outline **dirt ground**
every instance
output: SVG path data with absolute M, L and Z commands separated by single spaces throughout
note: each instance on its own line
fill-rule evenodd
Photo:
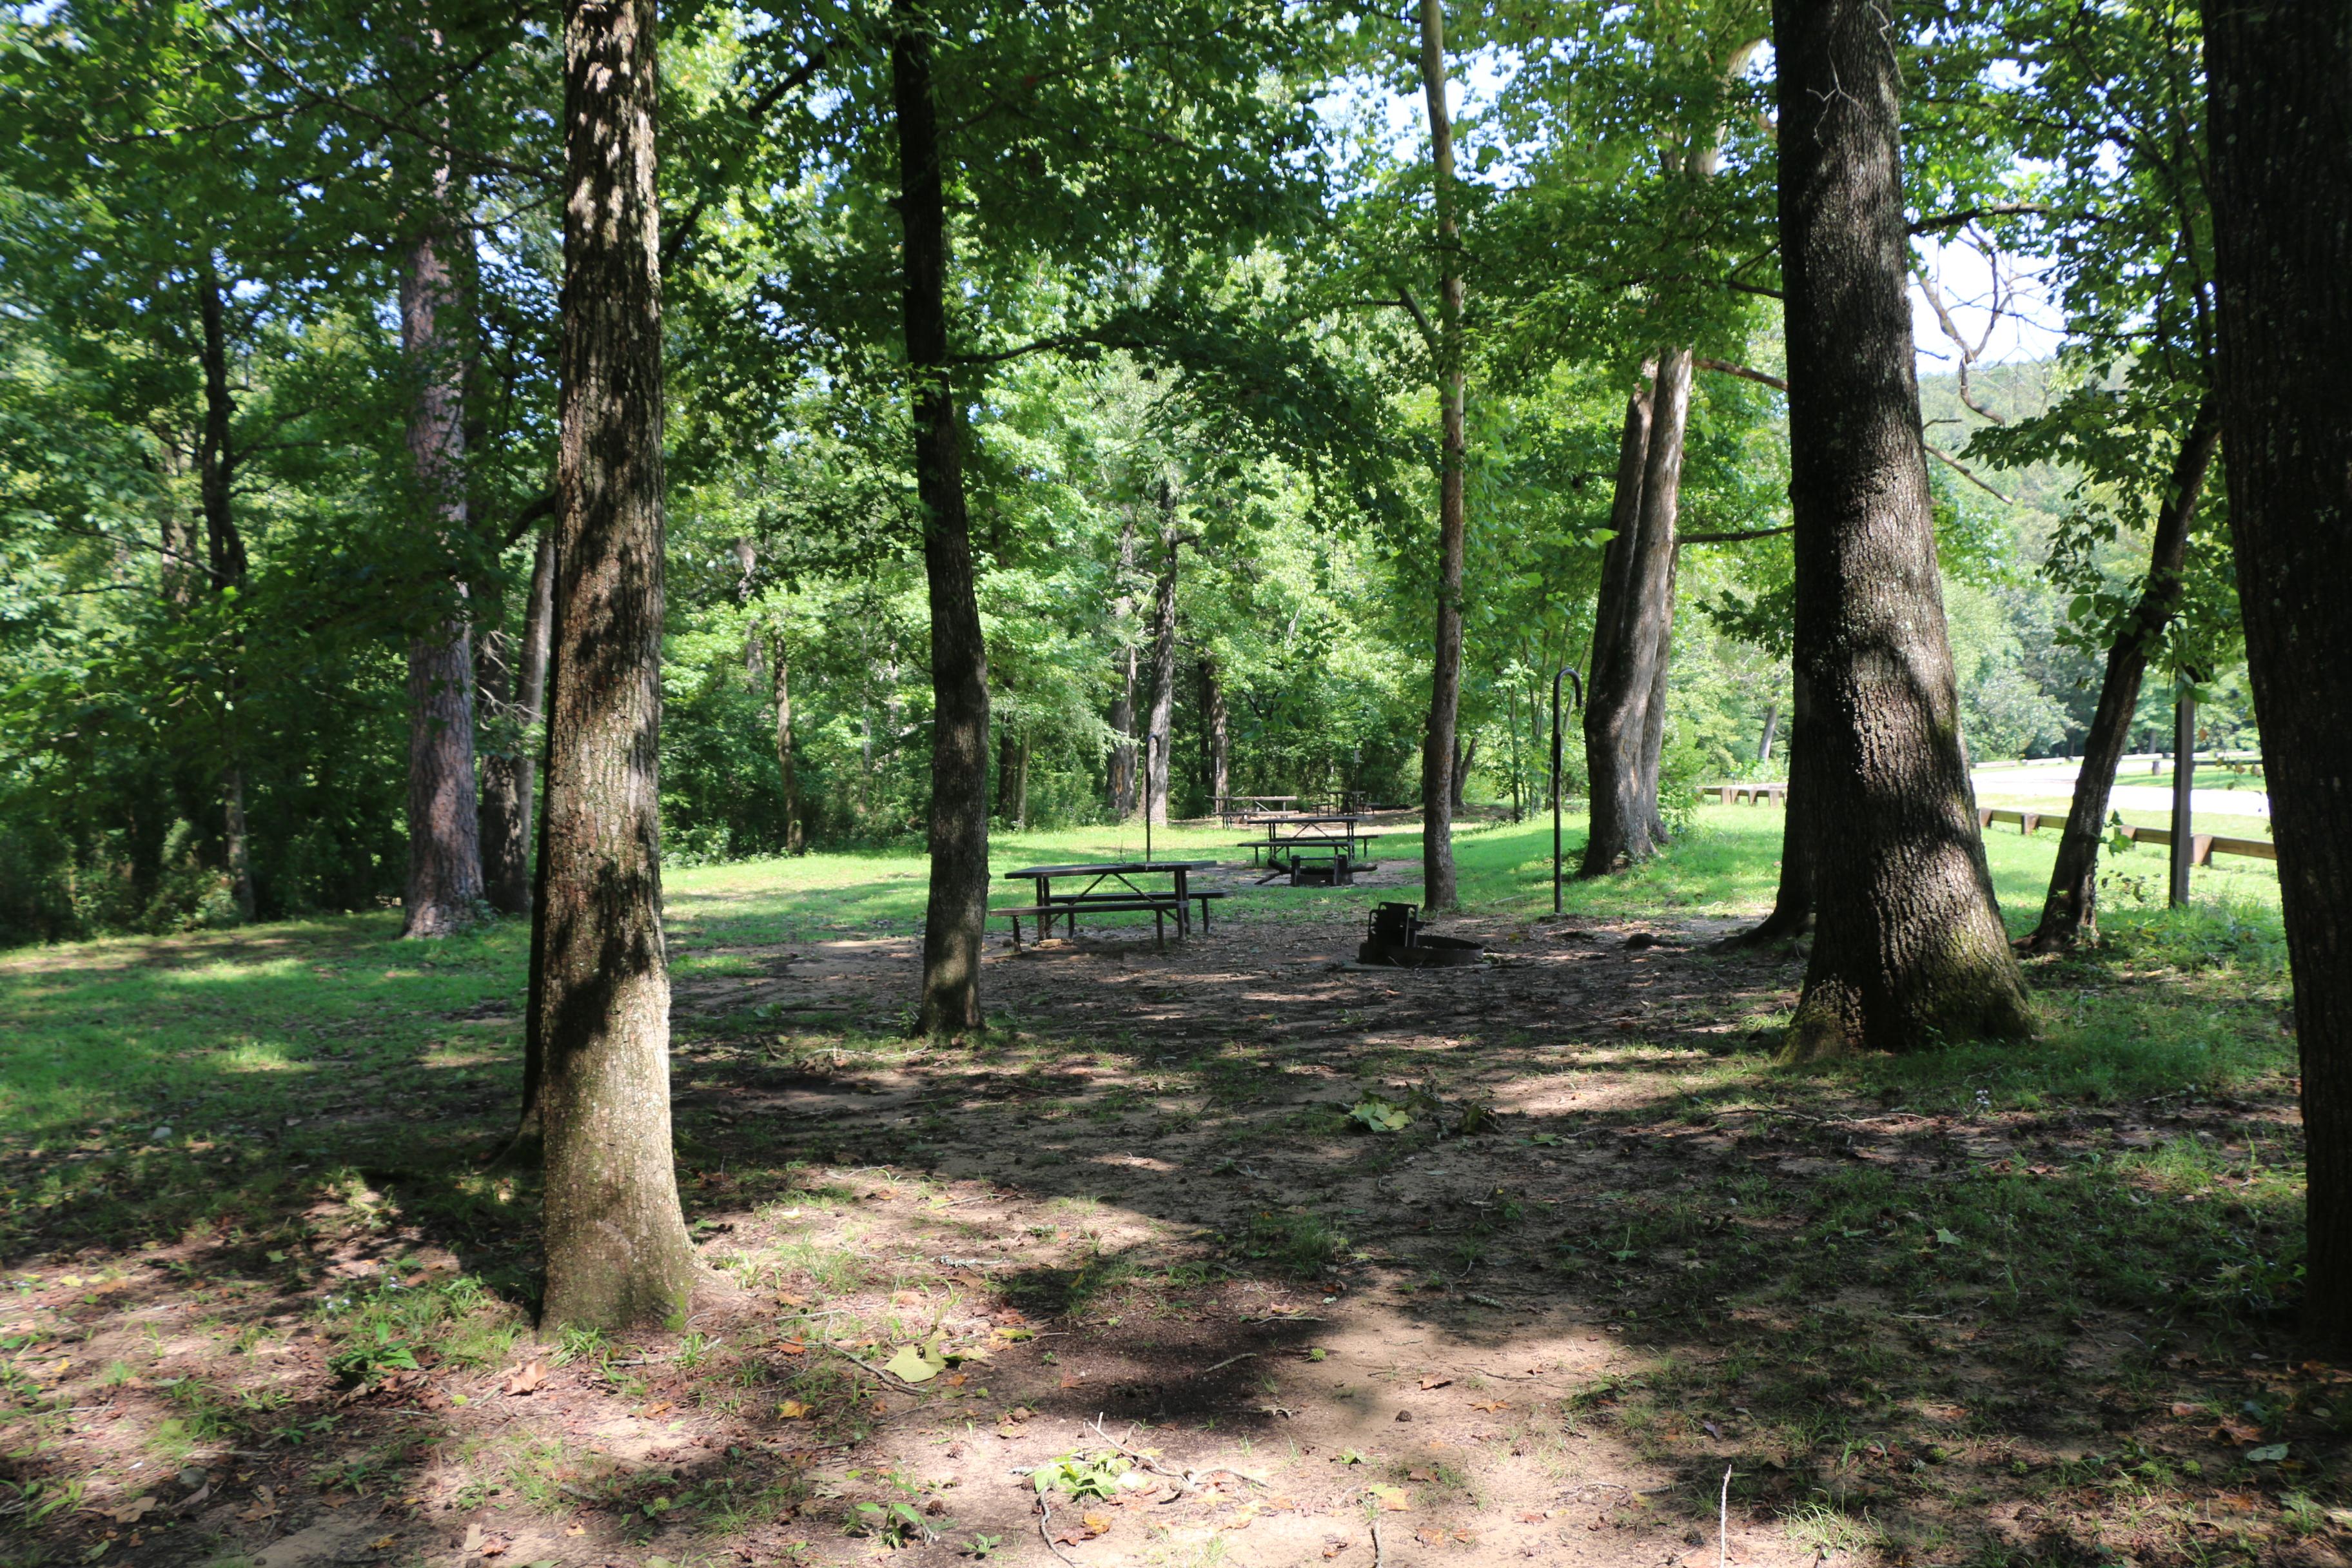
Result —
M 1162 951 L 1132 928 L 986 956 L 990 1038 L 971 1049 L 911 1052 L 893 1033 L 919 966 L 912 938 L 851 939 L 740 952 L 743 973 L 679 985 L 676 1100 L 688 1208 L 711 1270 L 685 1325 L 628 1344 L 535 1342 L 498 1304 L 454 1298 L 440 1353 L 352 1380 L 350 1344 L 278 1289 L 196 1291 L 202 1310 L 166 1287 L 189 1258 L 162 1247 L 95 1293 L 99 1258 L 44 1279 L 16 1301 L 75 1362 L 36 1375 L 78 1391 L 66 1447 L 91 1489 L 29 1540 L 83 1562 L 627 1565 L 860 1562 L 1493 1568 L 1504 1563 L 2340 1561 L 2341 1523 L 2311 1496 L 2335 1447 L 2334 1369 L 2297 1360 L 2272 1328 L 2226 1346 L 2201 1319 L 2090 1289 L 2038 1304 L 2017 1282 L 2051 1261 L 1956 1234 L 1964 1182 L 2045 1178 L 2170 1141 L 2246 1153 L 2293 1131 L 2281 1102 L 2202 1100 L 2008 1117 L 1925 1114 L 1832 1080 L 1772 1079 L 1761 1042 L 1795 997 L 1799 958 L 1712 952 L 1717 922 L 1458 920 L 1494 956 L 1477 968 L 1404 971 L 1357 965 L 1353 918 L 1234 921 Z M 386 1171 L 310 1216 L 322 1286 L 385 1304 L 532 1242 L 408 1219 Z M 154 1424 L 177 1415 L 191 1435 L 179 1463 L 152 1459 Z M 174 1380 L 202 1381 L 226 1416 L 190 1421 Z M 2295 1472 L 2245 1456 L 2288 1443 Z

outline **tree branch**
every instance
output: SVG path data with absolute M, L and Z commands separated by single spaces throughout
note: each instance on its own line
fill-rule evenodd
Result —
M 1932 444 L 1925 441 L 1923 437 L 1923 447 L 1927 454 L 1947 465 L 1970 482 L 2007 504 L 2016 504 L 2014 500 L 1998 489 L 1961 463 Z
M 1793 532 L 1793 524 L 1769 529 L 1677 534 L 1676 544 L 1723 543 L 1742 542 L 1786 535 Z
M 1995 204 L 1964 209 L 1952 213 L 1921 219 L 1907 226 L 1907 233 L 1916 236 L 1964 226 L 1983 217 L 2007 216 L 2046 216 L 2050 210 L 2046 205 L 2036 204 Z
M 1784 379 L 1766 373 L 1728 362 L 1697 357 L 1693 363 L 1696 368 L 1748 380 L 1784 393 L 1788 392 L 1788 384 Z

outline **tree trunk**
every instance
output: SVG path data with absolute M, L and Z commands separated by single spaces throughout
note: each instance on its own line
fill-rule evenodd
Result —
M 541 1044 L 547 1279 L 542 1326 L 614 1330 L 670 1321 L 683 1312 L 694 1279 L 694 1254 L 683 1224 L 673 1164 L 668 1059 L 668 1002 L 659 862 L 658 742 L 664 582 L 662 344 L 655 131 L 658 89 L 654 0 L 568 6 L 564 36 L 566 188 L 561 342 L 555 619 L 532 1016 Z
M 1202 721 L 1207 745 L 1208 776 L 1206 782 L 1212 810 L 1223 810 L 1230 795 L 1230 718 L 1223 689 L 1214 658 L 1203 655 L 1200 666 L 1202 692 Z
M 1176 631 L 1179 545 L 1172 489 L 1163 478 L 1158 498 L 1161 526 L 1162 567 L 1155 588 L 1150 697 L 1143 757 L 1147 821 L 1155 826 L 1167 825 L 1172 743 L 1172 712 L 1176 669 Z
M 1771 759 L 1780 716 L 1780 705 L 1772 701 L 1768 707 L 1756 759 L 1759 764 L 1769 764 Z
M 1892 24 L 1874 0 L 1775 0 L 1781 221 L 1795 563 L 1795 657 L 1817 719 L 1798 744 L 1818 824 L 1816 872 L 1823 890 L 1806 982 L 1785 1048 L 1795 1058 L 1860 1048 L 1901 1050 L 1967 1036 L 2021 1037 L 2032 1025 L 2021 973 L 2002 927 L 1985 860 L 1960 735 L 1956 684 L 1942 606 L 1906 293 L 1908 247 L 1900 177 L 1898 68 Z
M 1135 699 L 1139 676 L 1139 652 L 1131 630 L 1136 604 L 1133 591 L 1138 527 L 1131 509 L 1125 517 L 1120 536 L 1118 574 L 1118 592 L 1114 604 L 1114 626 L 1119 638 L 1119 686 L 1111 707 L 1108 724 L 1115 737 L 1109 762 L 1108 792 L 1113 819 L 1124 822 L 1137 808 Z
M 2352 618 L 2343 611 L 2343 585 L 2352 579 L 2352 426 L 2343 393 L 2344 366 L 2352 361 L 2352 11 L 2336 0 L 2207 0 L 2204 6 L 2220 335 L 2218 383 L 2235 559 L 2279 864 L 2297 1028 L 2307 1166 L 2305 1325 L 2315 1341 L 2336 1352 L 2352 1347 Z
M 1788 754 L 1790 783 L 1784 805 L 1783 839 L 1775 906 L 1763 922 L 1727 940 L 1726 946 L 1761 945 L 1799 936 L 1813 927 L 1819 846 L 1816 834 L 1821 787 L 1807 775 L 1808 761 L 1822 753 L 1807 684 L 1801 669 L 1793 674 Z
M 2205 477 L 2221 435 L 2219 405 L 2210 392 L 2200 404 L 2178 453 L 2158 515 L 2147 576 L 2136 607 L 2110 648 L 2096 709 L 2088 733 L 2040 923 L 2029 941 L 2034 952 L 2052 952 L 2095 932 L 2095 887 L 2099 851 L 2105 837 L 2107 802 L 2124 752 L 2148 658 L 2179 604 L 2186 548 Z
M 774 626 L 770 660 L 772 668 L 775 742 L 783 795 L 786 849 L 789 855 L 801 856 L 806 848 L 797 777 L 792 700 L 790 693 L 789 654 L 785 616 L 780 610 Z
M 205 254 L 199 268 L 199 301 L 205 406 L 199 454 L 199 496 L 205 521 L 206 564 L 213 593 L 224 597 L 244 587 L 248 558 L 234 514 L 234 476 L 237 455 L 231 443 L 235 400 L 228 375 L 225 298 L 211 255 Z M 224 723 L 220 787 L 223 810 L 225 863 L 240 918 L 248 921 L 256 916 L 257 898 L 251 866 L 241 727 L 243 636 L 233 633 L 223 661 Z
M 1465 809 L 1466 780 L 1475 763 L 1476 743 L 1475 738 L 1465 740 L 1457 730 L 1450 775 L 1451 811 L 1457 816 Z
M 915 479 L 925 514 L 924 555 L 929 601 L 934 717 L 929 840 L 931 875 L 926 921 L 919 1033 L 938 1038 L 981 1027 L 980 968 L 987 893 L 989 701 L 986 653 L 977 602 L 961 465 L 960 417 L 950 382 L 946 296 L 949 252 L 940 142 L 931 77 L 931 40 L 913 0 L 895 0 L 892 58 L 904 230 L 904 325 L 912 389 Z
M 539 743 L 537 734 L 544 701 L 554 566 L 553 538 L 543 531 L 537 543 L 520 647 L 499 647 L 494 653 L 500 670 L 496 747 L 482 763 L 480 827 L 485 892 L 491 907 L 504 914 L 528 914 L 531 906 L 531 843 Z
M 1656 622 L 1654 665 L 1650 689 L 1645 701 L 1639 780 L 1639 799 L 1648 816 L 1648 828 L 1654 846 L 1664 847 L 1671 838 L 1662 810 L 1661 773 L 1664 738 L 1667 715 L 1679 552 L 1678 545 L 1670 557 Z M 1651 493 L 1645 485 L 1645 499 Z M 1679 445 L 1676 456 L 1679 469 Z
M 1463 332 L 1464 283 L 1455 211 L 1454 163 L 1448 106 L 1442 0 L 1420 0 L 1421 73 L 1430 132 L 1440 285 L 1436 354 L 1441 424 L 1439 554 L 1431 704 L 1425 727 L 1423 799 L 1423 905 L 1432 911 L 1456 908 L 1459 900 L 1452 842 L 1452 812 L 1459 793 L 1453 776 L 1463 647 L 1462 595 L 1466 528 L 1465 488 L 1465 446 L 1464 416 L 1465 361 Z
M 1668 349 L 1660 354 L 1650 400 L 1638 417 L 1631 405 L 1621 446 L 1619 488 L 1612 518 L 1625 543 L 1613 563 L 1604 554 L 1602 596 L 1615 602 L 1597 605 L 1592 676 L 1583 723 L 1590 776 L 1589 836 L 1580 876 L 1597 877 L 1654 854 L 1663 827 L 1657 820 L 1654 777 L 1649 773 L 1650 716 L 1669 629 L 1683 435 L 1687 414 L 1693 356 L 1687 349 Z M 1639 479 L 1628 489 L 1627 469 L 1637 460 Z M 1637 436 L 1642 439 L 1638 460 L 1633 447 Z

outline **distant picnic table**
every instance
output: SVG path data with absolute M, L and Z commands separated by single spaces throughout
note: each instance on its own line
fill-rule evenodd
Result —
M 1261 814 L 1250 820 L 1265 827 L 1265 836 L 1239 846 L 1251 850 L 1253 865 L 1265 864 L 1268 868 L 1260 884 L 1287 874 L 1294 886 L 1300 882 L 1302 869 L 1327 873 L 1333 884 L 1349 884 L 1355 871 L 1374 868 L 1365 857 L 1379 836 L 1363 830 L 1365 819 L 1358 815 L 1287 812 Z
M 1033 905 L 993 908 L 988 913 L 1010 919 L 1016 949 L 1021 943 L 1021 919 L 1034 919 L 1040 942 L 1051 932 L 1055 920 L 1065 921 L 1069 935 L 1075 940 L 1079 915 L 1148 911 L 1154 916 L 1156 939 L 1164 946 L 1166 920 L 1174 916 L 1180 937 L 1191 933 L 1191 905 L 1199 904 L 1202 931 L 1209 930 L 1209 902 L 1224 896 L 1217 891 L 1192 891 L 1187 885 L 1190 871 L 1215 868 L 1212 860 L 1128 860 L 1038 866 L 1004 872 L 1006 879 L 1030 880 L 1035 889 Z M 1171 878 L 1171 887 L 1141 886 L 1136 879 L 1153 879 L 1162 875 Z M 1055 891 L 1055 882 L 1083 881 L 1076 890 Z
M 1229 826 L 1252 819 L 1264 813 L 1281 811 L 1297 807 L 1302 798 L 1295 795 L 1228 795 L 1218 798 L 1214 813 Z

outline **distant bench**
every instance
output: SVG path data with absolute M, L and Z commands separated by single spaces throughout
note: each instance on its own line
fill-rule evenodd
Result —
M 1727 784 L 1701 786 L 1702 795 L 1711 791 L 1717 795 L 1721 805 L 1729 805 L 1742 802 L 1752 805 L 1761 805 L 1768 801 L 1785 805 L 1789 785 L 1785 783 L 1759 783 L 1756 784 Z

